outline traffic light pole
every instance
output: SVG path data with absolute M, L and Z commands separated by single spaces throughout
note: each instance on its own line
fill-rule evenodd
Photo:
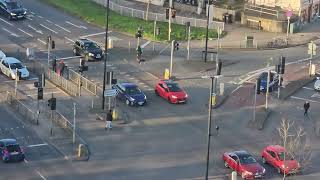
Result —
M 175 40 L 172 40 L 171 48 L 171 52 L 170 65 L 170 69 L 169 73 L 170 72 L 169 76 L 171 79 L 172 75 L 173 65 L 173 61 L 174 47 Z
M 258 84 L 257 81 L 255 85 L 254 99 L 254 103 L 253 107 L 254 105 L 253 110 L 253 122 L 255 122 L 256 118 L 256 104 L 257 94 L 258 88 L 261 88 L 257 86 L 259 85 Z
M 109 21 L 108 23 L 109 15 L 109 0 L 107 0 L 106 15 L 107 16 L 106 19 L 106 24 L 105 41 L 104 62 L 104 70 L 103 83 L 102 100 L 102 108 L 104 111 L 105 103 L 105 99 L 104 95 L 105 89 L 106 83 L 105 85 L 106 75 L 106 68 L 108 49 L 108 25 Z
M 208 36 L 209 32 L 208 34 L 209 28 L 209 23 L 210 9 L 210 1 L 212 0 L 208 0 L 208 6 L 207 19 L 206 34 L 205 50 L 205 62 L 207 62 L 207 58 L 208 44 Z
M 278 87 L 278 99 L 280 99 L 280 95 L 281 85 L 281 74 L 279 74 L 279 78 Z
M 188 37 L 187 50 L 188 50 L 187 53 L 187 60 L 190 60 L 190 47 L 191 33 L 191 26 L 192 25 L 188 26 Z
M 270 77 L 270 70 L 268 70 L 267 84 L 266 95 L 265 109 L 267 110 L 268 108 L 268 101 L 269 91 Z
M 49 63 L 50 59 L 50 50 L 51 42 L 51 38 L 50 37 L 48 41 L 47 44 L 48 42 L 47 49 L 48 47 L 47 51 L 48 53 L 47 62 L 49 68 L 50 65 L 50 61 Z
M 212 101 L 213 85 L 215 77 L 210 77 L 211 79 L 211 84 L 209 97 L 208 114 L 208 123 L 207 146 L 206 163 L 206 167 L 205 180 L 208 180 L 209 167 L 210 151 L 211 132 L 212 114 Z
M 18 89 L 17 85 L 18 87 L 18 77 L 19 79 L 18 74 L 18 70 L 16 67 L 15 74 L 15 97 L 17 97 L 17 87 Z
M 168 41 L 172 40 L 171 39 L 171 26 L 172 12 L 172 7 L 170 4 L 169 13 L 169 20 L 168 25 L 169 23 L 168 36 Z
M 37 97 L 37 115 L 36 124 L 39 125 L 39 121 L 40 111 L 39 99 Z
M 53 124 L 54 114 L 52 109 L 51 111 L 51 122 L 50 133 L 51 137 L 53 134 Z M 53 92 L 51 97 L 52 99 L 53 97 Z
M 157 22 L 155 19 L 154 24 L 154 33 L 153 31 L 154 35 L 153 47 L 153 51 L 155 51 L 155 47 L 156 33 L 156 26 Z
M 73 145 L 75 142 L 75 136 L 76 122 L 76 103 L 73 103 L 73 111 L 74 109 L 73 118 Z

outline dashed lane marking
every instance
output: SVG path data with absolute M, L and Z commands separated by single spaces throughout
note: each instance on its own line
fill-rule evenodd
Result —
M 54 25 L 69 33 L 71 33 L 71 31 L 57 24 Z
M 36 15 L 40 18 L 43 19 L 43 17 L 39 15 Z
M 33 35 L 19 28 L 17 29 L 22 32 L 31 37 L 33 37 Z
M 59 33 L 46 26 L 42 24 L 39 25 L 46 29 L 56 34 L 57 34 Z
M 44 95 L 49 94 L 59 94 L 61 92 L 58 91 L 56 92 L 51 92 L 43 93 Z M 26 96 L 30 97 L 33 96 L 37 96 L 39 94 L 29 94 Z
M 18 37 L 20 37 L 18 35 L 12 32 L 5 28 L 1 28 L 5 31 L 8 32 L 11 36 Z
M 44 146 L 48 146 L 48 144 L 47 143 L 44 143 L 40 144 L 28 145 L 27 147 L 31 148 L 32 147 L 37 147 Z
M 301 87 L 304 89 L 311 90 L 315 90 L 313 88 L 305 87 Z
M 29 17 L 25 17 L 29 20 L 32 21 L 33 19 Z
M 320 98 L 320 94 L 318 93 L 313 94 L 311 97 L 314 98 Z
M 83 29 L 88 29 L 84 26 L 82 26 L 76 25 L 68 21 L 65 21 L 66 23 L 78 28 Z
M 105 34 L 105 32 L 101 32 L 99 33 L 95 33 L 82 36 L 79 37 L 81 38 L 85 38 L 99 35 Z M 111 33 L 113 31 L 108 31 L 108 33 Z
M 53 22 L 47 19 L 46 22 L 47 20 L 47 22 L 52 24 Z
M 148 41 L 142 45 L 141 44 L 141 48 L 145 48 L 147 45 L 151 43 L 151 41 Z
M 64 37 L 65 39 L 73 43 L 75 42 L 75 41 L 67 37 Z
M 294 96 L 290 96 L 290 98 L 299 100 L 312 102 L 315 103 L 320 103 L 319 101 L 317 101 L 305 98 L 298 97 Z
M 36 172 L 43 180 L 47 180 L 46 179 L 37 169 Z
M 0 20 L 11 26 L 15 26 L 13 24 L 8 22 L 1 18 L 0 19 Z
M 38 30 L 29 24 L 29 25 L 27 26 L 36 32 L 40 34 L 42 34 L 44 33 L 40 30 Z
M 35 15 L 35 13 L 33 11 L 29 12 L 33 15 Z
M 46 42 L 45 42 L 38 38 L 37 41 L 41 42 L 42 44 L 46 45 Z

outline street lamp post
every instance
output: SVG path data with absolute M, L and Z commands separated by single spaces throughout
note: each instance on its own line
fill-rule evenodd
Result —
M 208 44 L 208 40 L 209 26 L 209 22 L 210 16 L 209 18 L 210 14 L 210 4 L 211 0 L 208 0 L 208 1 L 207 5 L 208 3 L 207 16 L 207 21 L 206 32 L 206 36 L 205 51 L 205 62 L 207 62 L 207 58 Z
M 108 25 L 109 21 L 108 23 L 109 15 L 109 0 L 107 0 L 106 15 L 106 25 L 105 32 L 106 30 L 105 35 L 105 43 L 104 60 L 104 68 L 103 83 L 102 100 L 102 109 L 104 109 L 105 105 L 105 99 L 104 95 L 106 83 L 105 80 L 106 82 L 106 70 L 107 56 L 108 52 L 107 54 L 108 48 Z
M 212 112 L 212 100 L 213 86 L 215 77 L 210 77 L 211 79 L 211 84 L 209 98 L 208 115 L 208 124 L 207 141 L 207 146 L 206 163 L 206 170 L 205 179 L 208 180 L 209 165 L 210 153 L 210 148 L 211 134 L 211 130 L 212 116 L 211 118 Z

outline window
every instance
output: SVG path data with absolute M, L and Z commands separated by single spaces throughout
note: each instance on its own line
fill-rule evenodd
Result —
M 231 158 L 235 161 L 239 160 L 238 159 L 238 157 L 234 155 L 230 155 Z
M 10 68 L 13 69 L 22 69 L 23 67 L 21 63 L 12 63 L 11 65 L 10 63 Z
M 168 83 L 167 85 L 170 92 L 180 92 L 181 90 L 177 83 Z
M 276 154 L 272 151 L 267 151 L 269 155 L 270 154 L 273 158 L 276 158 Z
M 240 163 L 243 164 L 249 164 L 256 163 L 256 161 L 252 155 L 248 154 L 240 154 L 242 155 L 238 155 L 240 160 Z
M 134 86 L 130 87 L 127 87 L 126 89 L 126 93 L 130 95 L 133 95 L 141 93 L 141 91 L 138 87 Z
M 76 46 L 80 46 L 80 45 L 79 41 L 76 41 L 75 45 L 76 43 Z

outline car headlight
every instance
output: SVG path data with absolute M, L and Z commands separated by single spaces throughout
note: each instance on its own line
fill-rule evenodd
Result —
M 284 163 L 283 165 L 282 163 L 281 168 L 284 169 L 285 167 Z
M 188 94 L 185 94 L 185 98 L 188 98 Z
M 11 16 L 16 16 L 16 14 L 14 13 L 10 13 Z
M 147 98 L 144 94 L 144 98 L 146 101 Z
M 93 53 L 89 53 L 89 56 L 94 56 L 94 54 Z
M 266 171 L 266 169 L 264 167 L 262 173 L 264 174 Z
M 129 97 L 130 102 L 131 101 L 135 101 L 135 99 L 131 97 Z
M 171 97 L 174 99 L 177 99 L 177 96 L 172 95 Z
M 248 171 L 244 171 L 244 174 L 247 175 L 252 175 L 253 173 Z

